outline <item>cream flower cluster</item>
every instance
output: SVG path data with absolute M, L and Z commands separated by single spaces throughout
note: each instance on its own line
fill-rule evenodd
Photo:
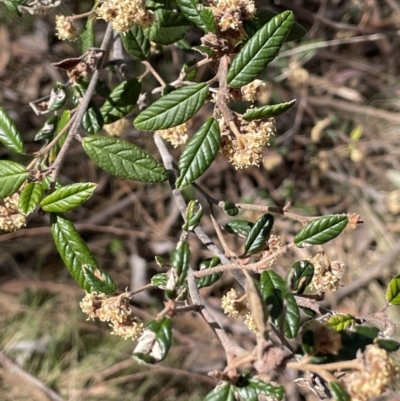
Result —
M 20 196 L 17 192 L 9 197 L 3 199 L 0 208 L 0 229 L 9 232 L 13 232 L 18 230 L 22 227 L 26 225 L 26 218 L 24 214 L 20 213 L 18 207 Z

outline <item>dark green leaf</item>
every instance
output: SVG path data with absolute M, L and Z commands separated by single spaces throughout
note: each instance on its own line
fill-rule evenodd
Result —
M 82 265 L 82 269 L 86 283 L 86 284 L 90 286 L 90 292 L 98 292 L 106 294 L 111 294 L 116 292 L 117 288 L 116 284 L 112 279 L 109 274 L 101 270 L 97 267 L 89 265 Z
M 294 20 L 292 11 L 286 11 L 273 18 L 252 37 L 248 41 L 233 61 L 228 71 L 227 78 L 228 84 L 232 87 L 240 87 L 249 83 L 258 77 L 266 67 L 277 55 L 289 31 Z
M 293 264 L 292 269 L 290 273 L 290 283 L 291 289 L 296 291 L 298 294 L 302 294 L 306 288 L 311 282 L 313 278 L 314 274 L 314 267 L 312 263 L 307 260 L 302 260 Z
M 264 395 L 268 397 L 272 397 L 277 399 L 281 401 L 285 393 L 284 387 L 280 385 L 274 385 L 270 383 L 267 383 L 262 380 L 258 378 L 248 378 L 242 376 L 236 384 L 236 392 L 238 393 L 242 400 L 251 401 L 259 401 L 259 395 Z
M 168 172 L 157 160 L 135 145 L 117 138 L 112 138 L 97 136 L 83 138 L 82 144 L 85 151 L 89 156 L 99 167 L 112 174 L 120 178 L 155 183 L 164 181 L 168 179 Z
M 171 253 L 171 266 L 175 268 L 177 273 L 178 279 L 177 286 L 178 288 L 183 284 L 186 279 L 187 274 L 189 267 L 190 250 L 188 242 L 182 242 L 178 248 Z
M 165 289 L 168 279 L 168 277 L 166 273 L 159 273 L 152 276 L 151 281 L 152 285 L 156 288 L 163 289 Z
M 391 280 L 388 286 L 386 293 L 387 302 L 393 305 L 400 305 L 400 275 L 398 275 Z
M 93 25 L 93 21 L 89 18 L 86 23 L 85 28 L 83 32 L 80 36 L 81 42 L 81 46 L 82 54 L 86 53 L 90 48 L 95 47 L 95 41 Z
M 247 238 L 252 229 L 254 225 L 254 223 L 244 220 L 233 220 L 225 225 L 225 230 L 229 233 L 238 235 L 238 236 Z
M 195 65 L 196 65 L 197 61 L 196 59 L 193 59 L 184 64 L 181 69 L 180 75 L 186 74 L 185 75 L 185 80 L 188 81 L 194 81 L 195 77 L 196 79 L 197 71 L 199 70 L 195 69 L 191 70 L 192 71 L 187 72 L 189 68 Z
M 43 188 L 42 183 L 32 183 L 27 184 L 21 193 L 19 201 L 18 209 L 22 214 L 27 215 L 31 213 L 39 203 L 41 201 L 43 194 Z
M 68 123 L 70 121 L 71 115 L 71 111 L 69 110 L 64 110 L 61 116 L 57 125 L 57 129 L 55 135 L 57 136 L 64 128 Z M 67 137 L 68 131 L 66 131 L 61 137 L 58 142 L 58 146 L 61 148 L 63 145 Z
M 210 47 L 204 46 L 196 46 L 192 47 L 192 49 L 197 51 L 202 55 L 208 57 L 206 58 L 211 58 L 214 54 L 214 52 Z
M 294 239 L 294 243 L 299 247 L 322 244 L 327 242 L 338 236 L 346 226 L 348 222 L 348 217 L 345 215 L 332 215 L 328 216 L 325 216 L 318 219 L 314 220 L 305 227 L 296 235 Z
M 215 22 L 213 14 L 210 8 L 200 7 L 199 0 L 176 0 L 177 3 L 182 12 L 187 19 L 195 24 L 206 33 L 210 32 L 216 34 L 217 32 L 217 26 Z
M 27 178 L 28 173 L 25 167 L 15 162 L 9 161 L 4 161 L 0 160 L 0 199 L 5 198 L 15 193 L 21 186 Z
M 13 151 L 20 154 L 24 153 L 24 149 L 22 140 L 21 135 L 16 126 L 4 109 L 0 107 L 0 141 L 4 146 Z
M 350 395 L 347 392 L 343 386 L 338 382 L 334 381 L 330 381 L 329 383 L 329 387 L 331 392 L 332 398 L 332 400 L 339 401 L 350 401 L 351 399 Z
M 257 253 L 264 249 L 274 223 L 273 215 L 268 213 L 263 215 L 256 221 L 247 237 L 244 247 L 244 254 L 252 254 Z
M 98 268 L 97 263 L 87 246 L 73 225 L 66 217 L 61 214 L 50 214 L 51 231 L 56 247 L 63 261 L 71 275 L 84 290 L 91 292 L 91 285 L 86 280 L 83 270 L 83 265 L 89 265 Z
M 101 112 L 94 102 L 90 102 L 88 108 L 84 114 L 82 121 L 82 125 L 85 130 L 91 135 L 98 133 L 102 128 L 104 124 L 103 116 Z
M 200 203 L 196 200 L 197 201 L 190 201 L 186 210 L 185 223 L 182 229 L 189 232 L 189 231 L 193 231 L 198 225 L 204 213 L 204 211 Z
M 47 119 L 42 128 L 39 132 L 35 135 L 34 140 L 37 141 L 45 139 L 45 140 L 49 140 L 53 139 L 54 136 L 59 122 L 59 116 L 55 115 L 54 115 Z
M 125 49 L 131 56 L 138 60 L 143 61 L 148 59 L 150 55 L 150 42 L 146 36 L 144 35 L 143 28 L 138 25 L 134 24 L 131 30 L 123 35 L 121 35 L 121 39 Z
M 263 271 L 260 277 L 260 292 L 267 306 L 271 306 L 270 315 L 275 324 L 279 326 L 280 318 L 285 309 L 284 306 L 286 306 L 285 322 L 284 327 L 284 333 L 286 337 L 291 338 L 295 337 L 299 328 L 300 320 L 299 310 L 295 299 L 291 292 L 288 288 L 285 281 L 277 274 L 273 270 Z
M 247 121 L 258 119 L 264 119 L 277 116 L 284 113 L 288 110 L 295 104 L 296 100 L 292 100 L 292 101 L 284 103 L 273 105 L 269 105 L 258 108 L 248 109 L 245 114 L 243 114 L 242 118 Z
M 51 91 L 50 97 L 47 108 L 51 111 L 56 111 L 60 109 L 65 105 L 67 97 L 67 92 L 66 94 L 65 86 L 59 83 L 57 83 L 55 89 L 54 87 Z
M 172 341 L 172 320 L 168 317 L 164 317 L 161 321 L 153 320 L 147 325 L 145 330 L 138 340 L 137 346 L 134 348 L 133 356 L 142 361 L 153 364 L 162 360 L 166 357 L 170 348 Z
M 179 159 L 178 166 L 180 171 L 180 175 L 176 181 L 176 185 L 179 190 L 190 184 L 202 175 L 210 166 L 217 154 L 220 146 L 220 131 L 218 121 L 213 118 L 209 118 L 199 129 L 188 143 L 185 148 Z
M 167 45 L 175 43 L 184 37 L 190 30 L 192 26 L 190 22 L 181 14 L 179 14 L 170 10 L 161 9 L 155 11 L 155 22 L 150 27 L 145 29 L 144 33 L 149 40 L 161 45 Z
M 377 339 L 377 345 L 388 352 L 394 352 L 398 351 L 400 347 L 400 343 L 397 341 L 389 339 Z
M 215 283 L 222 276 L 223 272 L 219 272 L 221 273 L 215 273 L 208 275 L 202 277 L 196 280 L 196 284 L 198 289 L 209 286 Z M 217 266 L 221 264 L 220 259 L 217 257 L 212 257 L 214 258 L 207 259 L 201 262 L 200 265 L 200 270 L 203 270 Z
M 235 387 L 228 383 L 224 383 L 224 384 L 218 386 L 206 395 L 204 401 L 236 401 L 236 398 L 234 393 Z
M 103 116 L 105 124 L 110 124 L 126 116 L 136 105 L 141 89 L 141 82 L 135 78 L 130 80 L 124 81 L 113 90 L 109 97 L 101 108 L 101 112 Z
M 353 324 L 355 323 L 355 318 L 352 316 L 348 314 L 337 314 L 332 316 L 327 320 L 326 324 L 330 327 L 338 331 L 342 331 L 345 330 Z
M 228 201 L 224 203 L 223 208 L 224 212 L 228 215 L 231 216 L 235 216 L 239 213 L 239 209 L 236 206 L 234 202 Z
M 134 121 L 135 127 L 140 130 L 151 131 L 161 130 L 179 125 L 189 120 L 192 116 L 196 114 L 203 104 L 208 94 L 208 86 L 204 83 L 199 83 L 180 88 L 159 99 L 138 115 Z
M 56 213 L 69 211 L 74 209 L 80 206 L 89 199 L 92 195 L 94 191 L 98 184 L 92 183 L 77 183 L 62 187 L 58 189 L 43 199 L 41 203 L 42 209 L 47 212 L 56 212 Z

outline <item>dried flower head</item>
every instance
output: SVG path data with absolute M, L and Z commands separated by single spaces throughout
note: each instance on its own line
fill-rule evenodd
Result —
M 79 30 L 76 24 L 69 18 L 65 16 L 61 15 L 56 15 L 55 17 L 56 29 L 56 33 L 57 37 L 61 40 L 75 41 L 78 38 L 79 34 Z
M 261 260 L 269 257 L 274 253 L 280 250 L 283 246 L 282 242 L 279 236 L 275 235 L 272 234 L 268 239 L 267 246 L 267 250 L 263 251 L 261 256 Z M 274 258 L 268 262 L 267 267 L 272 267 L 276 262 L 277 260 L 278 259 Z
M 267 121 L 255 120 L 248 122 L 241 119 L 239 121 L 240 126 L 238 127 L 239 135 L 232 132 L 223 119 L 219 120 L 221 132 L 221 145 L 220 150 L 229 161 L 234 165 L 236 169 L 246 168 L 252 165 L 259 166 L 262 160 L 262 155 L 264 146 L 269 145 L 269 140 L 270 136 L 275 134 L 276 130 L 275 122 L 274 118 L 269 118 Z
M 355 371 L 345 376 L 343 381 L 345 386 L 351 397 L 352 401 L 366 401 L 372 398 L 380 395 L 394 382 L 399 379 L 399 371 L 387 352 L 376 345 L 368 345 L 363 353 L 359 352 L 357 359 L 360 364 L 360 370 Z
M 126 118 L 122 118 L 112 123 L 104 125 L 103 128 L 108 134 L 108 135 L 113 136 L 119 137 L 129 125 L 129 123 L 127 119 Z
M 154 14 L 150 11 L 146 9 L 145 0 L 107 0 L 98 7 L 96 11 L 98 17 L 110 22 L 114 30 L 118 32 L 125 33 L 129 31 L 134 24 L 145 26 L 151 25 L 154 21 Z
M 163 130 L 157 131 L 157 134 L 161 136 L 161 137 L 169 142 L 175 147 L 185 143 L 186 142 L 188 138 L 187 131 L 187 124 L 185 123 L 178 126 L 170 128 Z
M 2 204 L 0 207 L 0 229 L 9 232 L 13 232 L 18 230 L 22 227 L 26 225 L 26 219 L 25 215 L 21 213 L 18 209 L 19 201 L 20 197 L 19 193 L 15 193 L 9 197 L 3 199 Z
M 132 338 L 133 340 L 140 336 L 143 331 L 143 322 L 138 318 L 132 315 L 132 311 L 129 305 L 129 299 L 125 293 L 115 297 L 109 297 L 104 294 L 100 294 L 96 292 L 88 293 L 87 294 L 80 303 L 81 310 L 88 315 L 90 319 L 98 318 L 100 321 L 109 322 L 112 329 L 111 334 L 119 335 L 125 339 Z
M 311 287 L 318 291 L 325 291 L 327 290 L 336 291 L 339 286 L 341 277 L 343 273 L 344 269 L 344 264 L 338 261 L 331 261 L 329 257 L 323 252 L 319 252 L 310 260 L 314 267 L 314 274 L 313 279 L 311 283 Z
M 254 102 L 254 101 L 259 99 L 268 89 L 267 83 L 261 80 L 257 79 L 242 87 L 241 90 L 242 96 L 242 100 Z

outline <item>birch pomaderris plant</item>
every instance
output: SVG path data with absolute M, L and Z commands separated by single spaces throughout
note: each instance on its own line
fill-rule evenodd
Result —
M 285 388 L 279 383 L 289 369 L 297 372 L 296 384 L 313 392 L 321 399 L 366 401 L 389 390 L 399 373 L 390 355 L 400 344 L 393 340 L 394 326 L 384 313 L 387 306 L 400 304 L 400 277 L 392 278 L 387 290 L 387 302 L 379 313 L 360 317 L 328 310 L 320 305 L 326 291 L 338 289 L 344 267 L 342 263 L 330 260 L 321 246 L 339 235 L 346 227 L 355 229 L 361 221 L 357 214 L 304 217 L 291 212 L 289 208 L 237 203 L 233 200 L 216 200 L 195 181 L 212 166 L 216 157 L 226 157 L 236 169 L 258 166 L 272 135 L 277 135 L 274 118 L 292 107 L 296 101 L 250 108 L 242 114 L 233 111 L 231 105 L 237 101 L 255 102 L 265 90 L 266 83 L 258 79 L 286 42 L 303 37 L 304 29 L 295 22 L 291 10 L 277 14 L 269 10 L 256 8 L 253 0 L 177 0 L 173 1 L 109 0 L 96 2 L 89 13 L 68 16 L 58 13 L 59 0 L 6 0 L 6 5 L 22 18 L 28 13 L 38 16 L 51 11 L 55 16 L 56 33 L 61 40 L 81 39 L 82 53 L 79 57 L 58 61 L 53 67 L 65 71 L 65 82 L 57 83 L 47 97 L 30 104 L 37 114 L 48 114 L 49 118 L 36 136 L 38 150 L 32 155 L 26 155 L 21 134 L 5 110 L 0 108 L 0 142 L 13 153 L 32 157 L 27 166 L 10 160 L 0 162 L 1 230 L 14 231 L 30 224 L 26 217 L 35 212 L 49 215 L 54 243 L 67 269 L 86 294 L 79 305 L 89 318 L 107 322 L 113 334 L 133 340 L 133 363 L 157 364 L 165 358 L 171 346 L 174 318 L 177 314 L 198 312 L 214 332 L 226 354 L 225 370 L 210 372 L 217 384 L 204 400 L 243 400 L 248 401 L 285 399 Z M 80 206 L 92 196 L 98 184 L 89 182 L 63 185 L 60 173 L 73 141 L 79 141 L 86 155 L 101 169 L 121 179 L 140 181 L 154 185 L 167 181 L 182 216 L 182 232 L 168 261 L 154 255 L 163 272 L 154 275 L 146 287 L 118 289 L 106 266 L 100 266 L 66 213 Z M 231 274 L 237 283 L 221 300 L 222 309 L 231 319 L 241 319 L 254 334 L 253 349 L 235 343 L 214 318 L 203 302 L 200 289 L 214 284 L 224 274 Z M 152 55 L 171 45 L 197 56 L 183 66 L 179 75 L 171 82 L 165 83 L 152 64 Z M 145 322 L 133 315 L 130 305 L 136 293 L 156 287 L 164 292 L 165 306 L 153 320 Z M 151 155 L 131 141 L 121 140 L 117 134 L 133 121 L 133 128 L 143 135 L 152 132 L 159 155 Z M 295 247 L 316 248 L 312 258 L 295 262 L 285 277 L 273 269 Z M 188 237 L 196 237 L 214 256 L 196 265 L 192 262 Z M 284 243 L 273 231 L 276 217 L 293 221 L 294 242 Z M 121 81 L 113 89 L 98 85 L 100 74 L 110 65 Z M 187 125 L 206 103 L 210 113 L 195 133 Z M 206 209 L 212 221 L 219 245 L 203 232 L 202 219 Z M 186 201 L 180 192 L 189 185 L 209 204 L 207 209 L 198 198 Z M 243 244 L 242 249 L 230 250 L 224 238 L 231 235 L 239 236 Z M 256 211 L 261 215 L 255 222 L 235 217 L 244 209 Z M 197 46 L 192 46 L 183 38 L 192 30 L 203 33 Z M 221 208 L 231 218 L 223 228 L 217 220 L 216 208 Z M 142 90 L 142 83 L 152 76 L 160 83 L 149 91 Z M 95 47 L 93 31 L 105 27 L 100 48 Z M 209 81 L 195 80 L 200 67 L 209 69 Z M 137 77 L 130 67 L 132 58 L 145 67 Z M 118 60 L 112 59 L 112 49 L 122 42 L 124 49 Z M 182 149 L 178 160 L 174 160 L 169 151 L 171 145 Z

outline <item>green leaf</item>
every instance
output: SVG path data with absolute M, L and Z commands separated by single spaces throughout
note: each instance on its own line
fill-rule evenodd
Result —
M 168 279 L 168 275 L 165 273 L 159 273 L 154 275 L 153 275 L 151 279 L 151 284 L 156 288 L 162 289 L 164 290 L 166 286 Z
M 162 361 L 167 355 L 172 342 L 172 320 L 168 317 L 163 317 L 160 321 L 154 320 L 147 325 L 145 330 L 138 340 L 138 342 L 133 352 L 133 356 L 140 360 L 151 364 Z
M 400 343 L 397 341 L 389 339 L 377 339 L 376 343 L 380 348 L 385 350 L 388 352 L 394 352 L 398 351 L 400 347 Z
M 289 280 L 291 289 L 296 291 L 298 294 L 302 294 L 305 290 L 307 286 L 311 283 L 314 275 L 314 265 L 307 260 L 302 260 L 293 264 L 291 271 L 289 275 L 291 280 Z
M 214 54 L 214 52 L 210 47 L 204 46 L 193 46 L 192 49 L 198 52 L 202 55 L 208 57 L 206 58 L 211 58 Z
M 190 201 L 186 210 L 185 223 L 182 228 L 184 230 L 188 232 L 193 231 L 198 225 L 204 213 L 204 211 L 200 203 L 196 200 L 197 201 Z
M 210 166 L 216 157 L 220 146 L 220 133 L 219 124 L 217 120 L 213 118 L 209 118 L 198 130 L 187 144 L 179 159 L 178 166 L 180 171 L 180 175 L 176 182 L 177 189 L 181 189 L 190 184 L 202 175 Z
M 331 215 L 329 216 L 325 216 L 318 219 L 314 220 L 305 227 L 295 236 L 294 241 L 295 245 L 300 248 L 304 246 L 317 245 L 325 243 L 331 240 L 339 235 L 348 223 L 348 217 L 345 215 Z
M 24 153 L 24 149 L 22 140 L 21 135 L 16 126 L 4 109 L 0 106 L 0 143 L 1 143 L 10 150 L 20 154 Z
M 61 214 L 50 214 L 51 231 L 56 247 L 63 261 L 71 275 L 84 290 L 91 292 L 91 287 L 90 283 L 86 281 L 85 275 L 83 269 L 83 265 L 89 265 L 98 268 L 97 263 L 84 241 L 71 222 L 66 217 Z
M 168 178 L 168 172 L 157 160 L 135 145 L 117 138 L 112 138 L 97 136 L 83 138 L 82 144 L 85 151 L 89 156 L 99 167 L 112 174 L 120 178 L 155 183 L 166 181 Z
M 215 283 L 222 276 L 223 272 L 219 272 L 221 273 L 215 273 L 208 275 L 202 277 L 196 280 L 196 284 L 198 289 L 209 286 Z M 212 257 L 214 258 L 207 259 L 201 262 L 200 265 L 200 271 L 203 270 L 207 269 L 220 265 L 221 263 L 220 259 L 217 257 Z
M 82 127 L 91 135 L 98 133 L 102 128 L 104 124 L 103 116 L 101 112 L 94 102 L 91 101 L 88 108 L 84 114 L 82 121 Z
M 243 114 L 242 118 L 247 121 L 258 119 L 264 119 L 277 116 L 284 113 L 288 110 L 295 104 L 296 100 L 295 99 L 289 102 L 273 105 L 269 105 L 258 108 L 248 109 L 245 114 Z
M 329 387 L 331 392 L 332 398 L 332 400 L 341 401 L 350 401 L 351 399 L 350 395 L 347 392 L 343 386 L 338 382 L 334 381 L 330 381 L 329 383 Z
M 59 122 L 59 116 L 55 115 L 53 115 L 47 119 L 43 126 L 37 133 L 34 138 L 34 141 L 37 141 L 45 139 L 45 140 L 49 140 L 53 139 L 54 136 L 57 129 L 57 126 Z
M 70 121 L 71 115 L 71 111 L 69 110 L 64 110 L 60 117 L 59 121 L 57 125 L 57 129 L 55 135 L 57 136 L 68 123 Z M 63 145 L 67 137 L 68 131 L 66 131 L 59 140 L 57 145 L 61 148 Z
M 134 121 L 135 127 L 140 130 L 151 131 L 161 130 L 179 125 L 189 120 L 192 116 L 196 114 L 203 104 L 208 94 L 208 86 L 204 82 L 192 85 L 182 87 L 174 91 L 159 99 L 138 115 Z
M 155 22 L 150 27 L 145 29 L 144 33 L 148 38 L 149 40 L 161 45 L 167 45 L 175 43 L 184 37 L 190 30 L 192 26 L 181 13 L 179 14 L 170 10 L 160 9 L 155 11 Z
M 77 183 L 61 187 L 43 199 L 41 203 L 42 209 L 47 212 L 56 212 L 56 213 L 69 211 L 74 209 L 80 206 L 89 199 L 92 195 L 94 191 L 98 184 L 92 183 Z
M 247 238 L 252 229 L 254 225 L 255 224 L 246 220 L 233 220 L 225 225 L 225 229 L 228 233 L 235 234 L 241 237 Z
M 103 116 L 105 124 L 110 124 L 126 116 L 136 105 L 141 89 L 141 82 L 135 78 L 130 80 L 124 81 L 115 88 L 101 108 L 101 112 Z
M 97 267 L 89 265 L 82 265 L 82 269 L 86 283 L 91 287 L 90 292 L 99 292 L 105 294 L 111 294 L 117 291 L 117 286 L 109 274 L 101 270 Z
M 355 319 L 354 316 L 347 314 L 336 314 L 332 316 L 327 320 L 326 324 L 337 331 L 341 331 L 345 330 L 355 323 Z
M 7 8 L 16 15 L 20 17 L 22 16 L 18 6 L 21 5 L 25 5 L 27 4 L 27 0 L 5 0 L 4 2 Z
M 386 293 L 386 298 L 388 303 L 394 305 L 400 305 L 400 275 L 399 275 L 395 277 L 389 282 L 389 284 Z
M 125 49 L 131 56 L 140 61 L 143 61 L 148 59 L 150 55 L 150 42 L 144 34 L 143 28 L 138 25 L 134 25 L 130 31 L 120 36 Z
M 15 162 L 10 161 L 6 161 L 0 160 L 0 199 L 5 198 L 15 193 L 21 186 L 27 178 L 28 173 L 25 167 Z
M 274 385 L 270 383 L 267 383 L 262 380 L 258 378 L 249 378 L 245 376 L 247 375 L 242 375 L 239 379 L 236 384 L 236 391 L 243 400 L 250 401 L 259 401 L 259 395 L 263 395 L 281 400 L 285 393 L 284 387 L 280 385 Z
M 178 248 L 174 250 L 171 254 L 171 266 L 175 268 L 177 273 L 178 278 L 177 287 L 178 289 L 182 285 L 186 279 L 189 267 L 190 251 L 189 244 L 186 242 L 182 242 Z
M 286 11 L 273 18 L 252 37 L 248 41 L 233 61 L 228 71 L 227 78 L 228 84 L 232 87 L 240 87 L 249 83 L 258 77 L 266 67 L 277 55 L 294 21 L 294 17 L 292 11 Z
M 284 328 L 284 333 L 287 338 L 295 338 L 299 328 L 300 320 L 299 310 L 295 299 L 291 292 L 288 288 L 285 281 L 277 274 L 273 271 L 269 270 L 267 271 L 263 271 L 260 277 L 260 292 L 266 304 L 271 306 L 270 315 L 276 325 L 279 325 L 281 315 L 284 311 L 284 303 L 286 303 L 286 310 Z
M 218 386 L 206 395 L 204 401 L 236 401 L 236 398 L 234 393 L 235 389 L 235 387 L 228 383 L 222 383 L 224 384 Z
M 177 4 L 186 18 L 195 24 L 206 33 L 210 32 L 216 34 L 217 32 L 217 28 L 211 8 L 201 8 L 198 0 L 176 0 Z
M 257 253 L 264 249 L 274 223 L 273 215 L 268 213 L 263 215 L 256 221 L 247 237 L 244 247 L 244 254 L 252 254 Z
M 50 97 L 47 108 L 50 111 L 56 111 L 60 109 L 65 105 L 67 97 L 67 92 L 66 94 L 65 86 L 59 83 L 57 83 L 55 88 L 51 89 Z
M 86 23 L 85 28 L 81 35 L 80 36 L 81 42 L 81 46 L 82 54 L 86 53 L 89 49 L 90 48 L 95 47 L 95 41 L 93 25 L 94 26 L 92 19 L 88 19 Z
M 235 203 L 230 201 L 226 201 L 225 203 L 224 201 L 223 209 L 226 214 L 233 217 L 234 216 L 235 216 L 239 213 L 239 209 L 236 207 Z
M 34 210 L 41 200 L 43 195 L 43 187 L 41 182 L 36 183 L 30 182 L 32 183 L 27 184 L 21 193 L 19 201 L 18 209 L 21 213 L 25 215 L 29 215 Z

